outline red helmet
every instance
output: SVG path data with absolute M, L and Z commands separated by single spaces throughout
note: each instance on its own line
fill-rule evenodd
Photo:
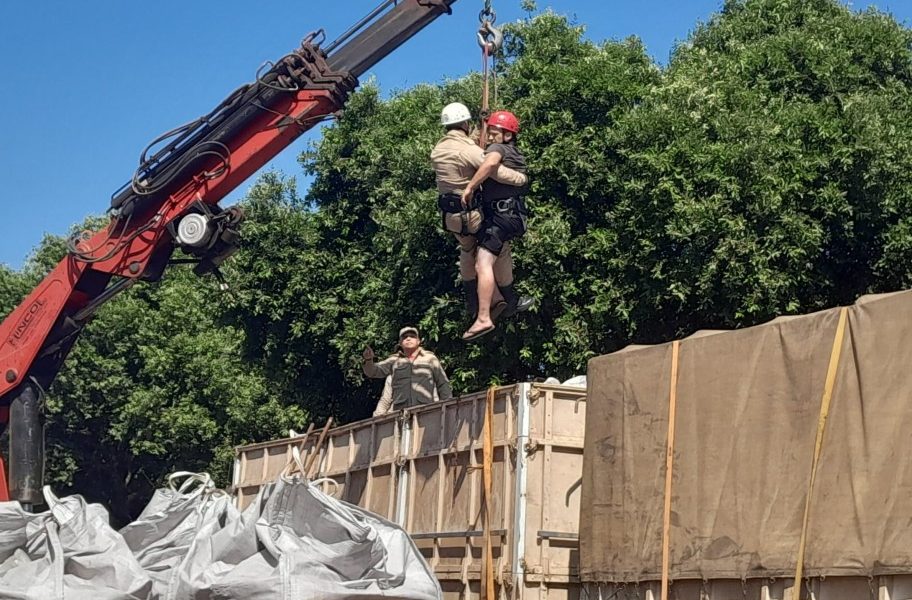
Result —
M 519 121 L 513 113 L 506 111 L 497 111 L 491 114 L 486 123 L 489 126 L 493 126 L 498 127 L 504 130 L 509 131 L 515 134 L 519 134 Z

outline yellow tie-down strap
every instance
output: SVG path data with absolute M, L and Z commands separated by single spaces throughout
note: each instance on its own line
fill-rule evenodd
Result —
M 825 428 L 835 384 L 837 371 L 844 340 L 848 308 L 843 306 L 840 311 L 838 323 L 829 361 L 818 421 L 813 459 L 805 504 L 792 596 L 794 600 L 798 600 L 800 595 L 807 538 L 807 533 L 811 500 L 815 482 Z

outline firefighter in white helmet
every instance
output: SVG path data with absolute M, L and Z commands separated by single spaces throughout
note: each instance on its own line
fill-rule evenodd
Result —
M 446 135 L 436 144 L 430 156 L 435 170 L 438 190 L 438 205 L 441 211 L 444 229 L 453 234 L 460 247 L 459 267 L 466 298 L 467 311 L 473 320 L 477 317 L 478 308 L 477 279 L 475 270 L 476 236 L 485 218 L 480 207 L 473 202 L 463 203 L 461 194 L 484 161 L 484 152 L 471 137 L 473 122 L 471 113 L 465 105 L 455 102 L 445 106 L 441 113 L 441 124 L 446 130 Z M 511 286 L 513 279 L 513 263 L 508 243 L 494 264 L 494 275 L 498 285 Z M 490 176 L 494 180 L 507 185 L 522 187 L 527 183 L 527 175 L 500 165 Z M 508 305 L 502 301 L 500 293 L 495 293 L 495 299 L 492 305 L 492 316 L 496 317 Z

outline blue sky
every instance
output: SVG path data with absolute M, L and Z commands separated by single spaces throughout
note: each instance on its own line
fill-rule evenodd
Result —
M 0 262 L 19 269 L 45 233 L 64 235 L 72 224 L 107 208 L 111 194 L 131 177 L 144 146 L 159 134 L 207 112 L 238 86 L 251 80 L 262 62 L 279 57 L 295 47 L 307 32 L 324 27 L 330 41 L 372 9 L 381 0 L 338 0 L 330 3 L 280 0 L 162 0 L 152 3 L 100 0 L 77 2 L 70 0 L 8 0 L 0 6 L 0 192 Z M 720 8 L 723 0 L 551 0 L 538 0 L 538 9 L 550 7 L 586 26 L 588 37 L 598 41 L 635 35 L 641 38 L 656 61 L 666 62 L 672 46 Z M 457 0 L 451 16 L 443 16 L 363 77 L 374 76 L 385 94 L 421 83 L 459 77 L 478 67 L 480 61 L 474 33 L 482 0 Z M 319 132 L 311 132 L 289 147 L 267 166 L 293 176 L 301 172 L 295 158 Z M 858 9 L 873 5 L 894 15 L 908 26 L 912 21 L 912 0 L 880 0 L 853 4 Z M 500 24 L 523 16 L 519 0 L 493 0 Z M 253 177 L 230 196 L 228 202 L 242 196 L 253 182 Z

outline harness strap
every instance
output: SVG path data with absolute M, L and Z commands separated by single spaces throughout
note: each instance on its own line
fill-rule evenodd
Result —
M 514 211 L 522 215 L 526 215 L 527 211 L 522 198 L 518 196 L 511 197 L 485 202 L 485 208 L 492 212 L 505 213 Z

